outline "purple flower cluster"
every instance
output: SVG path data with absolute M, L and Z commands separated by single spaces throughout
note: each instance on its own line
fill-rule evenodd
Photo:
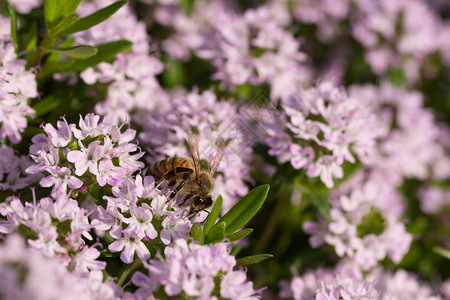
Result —
M 421 68 L 425 65 L 431 54 L 439 50 L 441 46 L 441 41 L 438 37 L 442 34 L 444 26 L 438 16 L 428 6 L 427 1 L 419 0 L 410 1 L 406 0 L 385 0 L 376 2 L 364 0 L 356 2 L 357 15 L 353 25 L 353 35 L 366 49 L 365 57 L 375 73 L 383 76 L 389 68 L 398 68 L 403 70 L 408 82 L 417 82 L 420 77 Z M 434 76 L 429 68 L 427 76 Z M 421 21 L 417 22 L 418 17 Z
M 342 179 L 343 173 L 342 165 L 347 161 L 353 163 L 358 159 L 362 161 L 367 161 L 375 144 L 376 139 L 381 133 L 377 126 L 376 119 L 373 113 L 374 106 L 372 102 L 362 98 L 348 96 L 345 90 L 336 87 L 330 82 L 321 82 L 315 87 L 300 91 L 293 95 L 282 104 L 283 112 L 274 119 L 272 123 L 265 126 L 268 137 L 266 141 L 270 148 L 269 154 L 277 157 L 280 163 L 289 161 L 295 169 L 307 169 L 307 176 L 312 177 L 320 176 L 321 181 L 328 187 L 333 187 L 333 177 Z
M 164 259 L 160 260 L 153 259 L 146 266 L 149 275 L 138 272 L 133 275 L 132 282 L 141 288 L 135 293 L 144 300 L 159 289 L 163 289 L 168 296 L 175 297 L 183 295 L 197 299 L 218 299 L 219 296 L 226 299 L 259 299 L 259 291 L 255 291 L 251 282 L 247 281 L 245 271 L 239 270 L 233 270 L 236 264 L 235 257 L 229 254 L 229 247 L 223 243 L 218 243 L 211 245 L 200 245 L 193 243 L 189 243 L 183 239 L 179 239 L 174 242 L 174 245 L 165 249 Z M 216 286 L 219 280 L 220 285 Z
M 440 180 L 450 177 L 450 158 L 447 153 L 446 137 L 445 130 L 439 126 L 432 112 L 424 107 L 423 95 L 416 91 L 407 91 L 386 83 L 378 87 L 373 85 L 355 86 L 350 87 L 350 95 L 355 98 L 366 99 L 375 103 L 378 127 L 383 129 L 384 133 L 378 141 L 377 150 L 371 161 L 367 165 L 382 172 L 389 181 L 384 182 L 397 186 L 401 183 L 404 178 L 414 178 L 423 180 L 429 178 Z
M 315 24 L 318 29 L 317 35 L 320 40 L 326 42 L 331 40 L 342 34 L 342 27 L 339 23 L 347 18 L 350 10 L 350 0 L 335 1 L 331 0 L 297 0 L 292 2 L 292 12 L 294 19 L 302 23 L 311 24 Z M 289 2 L 285 1 L 287 6 Z
M 88 187 L 96 182 L 101 186 L 109 185 L 116 186 L 131 175 L 143 167 L 143 163 L 137 160 L 144 154 L 139 152 L 136 144 L 132 143 L 136 132 L 131 129 L 126 129 L 123 133 L 118 126 L 100 120 L 100 115 L 88 114 L 84 119 L 80 115 L 79 128 L 74 124 L 69 125 L 63 117 L 57 124 L 57 128 L 50 124 L 46 124 L 43 128 L 46 133 L 36 135 L 32 140 L 33 144 L 30 148 L 30 154 L 35 163 L 26 169 L 28 173 L 33 174 L 40 173 L 46 175 L 39 183 L 44 187 L 53 187 L 51 194 L 54 196 L 67 193 L 71 190 L 78 190 L 85 193 Z
M 376 266 L 378 262 L 388 257 L 396 263 L 400 262 L 404 255 L 408 252 L 412 237 L 406 230 L 400 219 L 402 211 L 401 198 L 395 190 L 389 190 L 385 189 L 383 178 L 371 173 L 368 178 L 361 171 L 349 181 L 332 193 L 330 197 L 331 204 L 330 221 L 320 218 L 320 224 L 307 221 L 302 225 L 305 232 L 312 234 L 310 241 L 311 246 L 318 247 L 325 243 L 334 246 L 336 254 L 342 257 L 348 257 L 363 270 L 368 270 Z
M 16 144 L 20 142 L 22 138 L 21 134 L 27 126 L 26 116 L 34 116 L 34 110 L 28 104 L 28 98 L 34 98 L 38 96 L 37 85 L 33 71 L 25 69 L 26 61 L 22 59 L 18 59 L 15 52 L 15 48 L 10 39 L 10 37 L 0 36 L 0 140 L 8 138 L 11 143 Z
M 74 258 L 75 267 L 71 272 L 67 268 L 67 261 L 60 258 L 50 258 L 45 256 L 39 251 L 33 248 L 27 248 L 21 236 L 15 234 L 8 237 L 0 246 L 0 297 L 3 299 L 73 299 L 105 299 L 110 300 L 115 299 L 119 299 L 120 288 L 110 280 L 104 281 L 101 270 L 104 268 L 105 263 L 94 260 L 101 254 L 94 248 L 86 248 Z
M 216 149 L 214 145 L 218 138 L 226 140 L 228 144 L 222 161 L 215 176 L 214 182 L 213 199 L 220 193 L 224 200 L 224 211 L 228 210 L 237 200 L 248 192 L 248 188 L 243 181 L 249 180 L 249 165 L 252 153 L 251 142 L 255 137 L 249 130 L 245 116 L 240 116 L 237 105 L 226 101 L 219 101 L 213 91 L 205 91 L 201 93 L 194 91 L 187 94 L 181 92 L 172 96 L 169 107 L 165 110 L 152 115 L 145 111 L 138 112 L 134 116 L 134 121 L 142 126 L 143 130 L 139 137 L 141 142 L 148 146 L 148 152 L 152 154 L 151 163 L 169 156 L 183 156 L 190 157 L 188 150 L 184 143 L 187 139 L 187 133 L 193 131 L 199 131 L 199 143 L 200 159 L 210 163 L 214 156 Z
M 119 54 L 112 63 L 103 62 L 92 68 L 88 68 L 80 74 L 85 83 L 92 85 L 97 82 L 109 84 L 105 101 L 99 102 L 95 109 L 96 113 L 106 116 L 109 121 L 114 123 L 127 122 L 131 120 L 130 114 L 136 110 L 147 109 L 156 109 L 165 102 L 166 97 L 155 76 L 162 72 L 163 66 L 154 54 L 149 56 L 150 46 L 150 39 L 146 32 L 145 24 L 137 19 L 129 7 L 125 6 L 109 19 L 97 26 L 76 35 L 78 43 L 87 44 L 100 44 L 122 39 L 130 40 L 133 44 L 131 51 Z M 108 5 L 110 1 L 82 2 L 77 11 L 81 15 L 86 15 Z
M 314 33 L 320 42 L 333 46 L 337 53 L 333 53 L 331 65 L 336 64 L 343 64 L 339 60 L 351 58 L 352 50 L 341 39 L 353 38 L 364 47 L 364 58 L 376 75 L 383 77 L 393 70 L 402 70 L 408 83 L 417 83 L 421 77 L 430 78 L 436 77 L 437 71 L 432 61 L 435 53 L 440 53 L 444 63 L 449 64 L 449 26 L 430 6 L 430 1 L 420 0 L 390 0 L 372 1 L 368 0 L 342 1 L 322 0 L 318 1 L 304 0 L 283 1 L 285 14 L 292 14 L 293 18 L 292 24 L 303 26 L 303 24 L 314 24 L 317 29 Z M 298 20 L 299 24 L 293 22 Z M 417 22 L 418 17 L 421 21 Z
M 0 190 L 9 190 L 16 191 L 24 188 L 35 182 L 37 180 L 39 180 L 40 176 L 28 174 L 24 171 L 33 163 L 27 156 L 23 155 L 20 156 L 15 153 L 13 148 L 9 147 L 5 145 L 0 145 L 0 152 L 1 153 L 0 160 Z
M 1 214 L 8 219 L 5 221 L 0 221 L 0 233 L 9 234 L 15 232 L 20 226 L 28 229 L 30 237 L 28 240 L 29 245 L 48 257 L 60 257 L 70 262 L 69 250 L 79 250 L 85 246 L 85 242 L 81 236 L 91 241 L 92 237 L 89 233 L 91 227 L 87 217 L 88 211 L 79 207 L 76 201 L 60 193 L 57 198 L 52 198 L 46 197 L 32 203 L 28 202 L 22 203 L 19 198 L 14 196 L 8 197 L 2 207 Z M 64 234 L 60 234 L 62 226 L 66 226 Z
M 189 17 L 180 8 L 173 5 L 159 7 L 156 17 L 162 23 L 174 27 L 177 33 L 172 36 L 165 44 L 169 54 L 173 53 L 176 57 L 186 58 L 190 55 L 185 51 L 178 53 L 181 46 L 184 50 L 186 45 L 199 57 L 210 60 L 216 70 L 212 78 L 219 81 L 222 88 L 232 90 L 241 85 L 248 84 L 256 85 L 269 84 L 271 88 L 271 95 L 273 99 L 281 98 L 285 99 L 291 95 L 300 84 L 309 81 L 311 73 L 306 66 L 306 55 L 299 50 L 300 42 L 291 35 L 284 27 L 281 22 L 282 18 L 276 14 L 271 5 L 261 6 L 256 9 L 250 9 L 241 14 L 234 12 L 230 6 L 221 1 L 211 1 L 211 3 L 200 2 Z
M 347 261 L 343 260 L 335 269 L 323 268 L 308 271 L 300 276 L 295 276 L 290 280 L 285 280 L 280 282 L 280 297 L 299 300 L 313 299 L 318 300 L 359 299 L 400 299 L 437 300 L 442 298 L 427 285 L 422 283 L 413 275 L 401 269 L 395 272 L 384 271 L 379 268 L 368 273 L 363 273 L 356 267 Z

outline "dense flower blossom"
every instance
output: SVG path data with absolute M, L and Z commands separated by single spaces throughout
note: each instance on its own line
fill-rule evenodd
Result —
M 27 126 L 26 116 L 34 116 L 34 110 L 27 104 L 28 98 L 34 98 L 38 96 L 36 79 L 33 71 L 25 69 L 26 61 L 22 59 L 18 59 L 16 54 L 14 45 L 11 42 L 11 38 L 7 36 L 0 36 L 0 140 L 8 138 L 11 143 L 16 144 L 22 140 L 21 134 Z
M 341 261 L 335 269 L 325 268 L 319 268 L 316 270 L 310 270 L 299 276 L 295 276 L 290 280 L 284 280 L 280 281 L 280 297 L 299 300 L 313 299 L 318 300 L 359 299 L 403 299 L 407 298 L 423 300 L 428 299 L 441 299 L 439 295 L 428 286 L 422 283 L 413 275 L 401 269 L 393 273 L 389 271 L 383 271 L 379 268 L 371 272 L 365 274 L 355 268 L 351 261 Z
M 52 7 L 52 1 L 34 0 L 11 0 L 0 3 L 0 299 L 94 299 L 98 300 L 207 299 L 241 299 L 278 298 L 274 291 L 255 290 L 255 284 L 273 286 L 297 252 L 293 278 L 279 282 L 279 298 L 310 300 L 383 299 L 450 299 L 450 284 L 445 257 L 450 244 L 447 236 L 450 201 L 450 131 L 446 101 L 450 61 L 450 7 L 447 0 L 286 0 L 250 1 L 205 0 L 149 0 L 123 1 L 124 6 L 103 22 L 65 37 L 59 30 L 116 2 L 109 0 L 68 1 L 72 5 Z M 255 194 L 238 203 L 254 183 L 270 183 L 271 191 L 266 202 L 250 224 L 260 241 L 229 241 L 243 232 L 230 235 L 228 230 L 254 212 L 262 197 L 242 211 L 238 204 L 220 242 L 222 223 L 206 232 L 214 214 L 204 210 L 191 217 L 192 201 L 183 201 L 188 188 L 177 191 L 169 182 L 148 176 L 149 165 L 168 157 L 189 157 L 188 132 L 198 138 L 201 170 L 209 171 L 220 142 L 226 144 L 224 155 L 214 175 L 211 197 L 223 196 L 222 216 L 236 203 L 246 206 Z M 114 57 L 102 51 L 82 62 L 92 67 L 69 73 L 53 73 L 54 59 L 87 55 L 86 47 L 55 49 L 81 45 L 95 46 L 126 39 L 132 46 Z M 261 264 L 259 269 L 238 267 L 242 251 L 290 254 Z M 76 25 L 77 30 L 94 23 L 88 17 Z M 98 21 L 108 14 L 104 9 L 94 20 Z M 305 238 L 309 234 L 309 244 L 296 242 Z M 419 278 L 430 278 L 430 283 L 422 283 Z
M 11 235 L 0 246 L 0 297 L 3 299 L 58 299 L 62 298 L 67 299 L 119 299 L 119 287 L 109 280 L 104 283 L 100 268 L 91 268 L 91 272 L 86 271 L 81 273 L 68 271 L 64 264 L 57 258 L 49 258 L 44 256 L 35 249 L 26 247 L 22 237 L 18 235 Z
M 36 135 L 33 139 L 34 144 L 30 148 L 30 154 L 35 163 L 27 168 L 27 172 L 33 174 L 39 173 L 47 176 L 40 181 L 41 186 L 46 187 L 53 186 L 52 195 L 60 193 L 66 194 L 69 190 L 76 190 L 93 183 L 90 178 L 96 178 L 100 186 L 109 185 L 116 186 L 119 182 L 143 167 L 142 163 L 137 160 L 143 155 L 132 141 L 135 135 L 135 130 L 127 129 L 122 132 L 118 126 L 100 120 L 99 116 L 89 113 L 84 119 L 80 115 L 79 128 L 74 124 L 69 125 L 64 118 L 58 122 L 57 129 L 50 124 L 46 124 L 43 128 L 45 133 Z
M 89 233 L 90 227 L 87 217 L 88 212 L 84 209 L 79 207 L 76 201 L 63 194 L 59 194 L 57 198 L 43 198 L 36 202 L 36 200 L 32 203 L 26 201 L 23 205 L 18 197 L 13 196 L 6 198 L 6 205 L 0 213 L 6 217 L 6 221 L 0 221 L 0 232 L 8 234 L 14 232 L 19 226 L 23 226 L 29 229 L 32 233 L 28 242 L 33 247 L 40 250 L 44 254 L 49 257 L 54 257 L 55 255 L 64 256 L 68 259 L 68 249 L 78 250 L 84 246 L 84 238 L 91 240 L 92 236 Z M 65 221 L 68 221 L 69 229 L 62 234 L 58 232 Z M 57 224 L 52 223 L 52 219 L 58 220 Z
M 350 5 L 351 1 L 349 0 L 338 1 L 322 0 L 317 1 L 313 0 L 296 0 L 292 2 L 292 13 L 295 19 L 303 23 L 310 24 L 314 24 L 317 26 L 318 30 L 317 34 L 319 39 L 326 42 L 341 35 L 342 27 L 339 23 L 348 17 L 351 7 Z M 289 2 L 285 1 L 287 6 Z
M 282 104 L 283 112 L 266 125 L 267 143 L 271 148 L 269 154 L 277 157 L 281 164 L 289 160 L 295 169 L 305 168 L 309 177 L 319 176 L 323 183 L 328 187 L 334 186 L 333 177 L 342 178 L 343 174 L 342 166 L 345 161 L 353 163 L 358 159 L 364 161 L 370 157 L 376 138 L 381 134 L 381 130 L 376 127 L 376 119 L 372 113 L 374 108 L 374 102 L 363 98 L 349 97 L 345 91 L 336 87 L 330 82 L 322 82 L 317 87 L 304 90 L 292 95 L 289 100 Z
M 224 1 L 214 1 L 210 3 L 203 1 L 198 1 L 190 15 L 186 15 L 183 10 L 172 3 L 161 3 L 155 16 L 158 21 L 175 29 L 175 34 L 165 41 L 165 47 L 169 54 L 185 59 L 189 57 L 189 48 L 199 57 L 210 60 L 216 69 L 212 77 L 215 80 L 219 80 L 221 87 L 234 90 L 236 86 L 247 84 L 259 85 L 266 83 L 271 86 L 271 96 L 275 99 L 289 97 L 298 85 L 309 81 L 311 72 L 306 65 L 306 55 L 300 51 L 300 42 L 294 38 L 285 28 L 277 15 L 270 5 L 247 10 L 242 14 L 235 12 L 231 6 Z
M 428 6 L 426 1 L 418 0 L 411 1 L 407 0 L 385 0 L 377 2 L 362 0 L 356 2 L 357 16 L 353 25 L 353 36 L 366 47 L 366 58 L 375 73 L 380 75 L 386 73 L 387 69 L 395 67 L 404 70 L 404 75 L 409 82 L 416 82 L 420 77 L 421 68 L 428 57 L 439 49 L 440 40 L 436 38 L 442 30 L 442 22 Z M 419 15 L 421 22 L 416 22 Z
M 352 299 L 380 299 L 380 290 L 374 284 L 372 280 L 365 280 L 363 275 L 357 267 L 349 261 L 343 260 L 334 270 L 329 268 L 319 268 L 315 270 L 309 270 L 300 276 L 295 276 L 290 280 L 283 280 L 279 282 L 280 288 L 279 297 L 286 298 L 298 300 L 310 300 L 308 299 L 325 300 Z
M 109 19 L 97 26 L 76 35 L 78 42 L 88 44 L 101 44 L 123 39 L 133 42 L 131 53 L 120 53 L 112 63 L 103 62 L 94 67 L 84 70 L 81 74 L 81 78 L 88 84 L 92 85 L 97 82 L 104 83 L 110 83 L 105 102 L 99 102 L 95 109 L 98 114 L 107 116 L 110 121 L 115 123 L 131 121 L 130 115 L 133 111 L 145 108 L 150 109 L 149 104 L 154 109 L 158 109 L 158 105 L 164 104 L 165 95 L 155 76 L 161 73 L 163 69 L 163 65 L 154 54 L 150 55 L 150 51 L 154 52 L 154 46 L 150 46 L 150 39 L 146 32 L 145 24 L 137 19 L 129 7 L 125 6 Z M 79 15 L 86 15 L 110 4 L 110 1 L 82 2 L 78 9 Z
M 440 188 L 436 186 L 432 186 L 430 187 L 422 188 L 419 192 L 419 198 L 421 206 L 422 211 L 429 214 L 436 213 L 444 207 L 450 205 L 450 191 Z
M 22 155 L 20 156 L 15 153 L 14 149 L 5 145 L 0 145 L 0 190 L 9 190 L 16 191 L 22 189 L 39 180 L 40 175 L 33 175 L 25 173 L 25 169 L 29 167 L 33 162 L 26 156 Z
M 249 191 L 243 180 L 249 180 L 249 166 L 252 151 L 251 146 L 256 137 L 249 128 L 245 116 L 240 116 L 238 106 L 228 102 L 218 100 L 212 91 L 206 91 L 202 93 L 195 91 L 187 94 L 173 95 L 170 107 L 165 111 L 150 117 L 145 111 L 135 115 L 135 121 L 143 126 L 143 131 L 140 135 L 140 141 L 148 146 L 149 153 L 153 155 L 150 162 L 152 163 L 167 156 L 181 156 L 190 157 L 188 150 L 185 146 L 188 131 L 198 131 L 200 159 L 211 163 L 216 152 L 215 142 L 220 138 L 224 139 L 227 143 L 223 159 L 219 166 L 214 181 L 213 199 L 220 193 L 224 200 L 224 209 L 227 210 L 237 201 L 239 196 L 243 196 Z
M 383 129 L 384 133 L 379 139 L 376 152 L 367 166 L 380 170 L 399 185 L 403 178 L 414 178 L 418 179 L 433 178 L 449 178 L 450 163 L 445 144 L 446 139 L 442 129 L 437 124 L 432 112 L 424 107 L 423 95 L 417 91 L 407 91 L 384 82 L 379 87 L 371 85 L 353 86 L 349 90 L 350 96 L 375 103 L 378 127 Z M 428 147 L 423 147 L 424 143 Z
M 375 176 L 378 174 L 364 175 L 360 173 L 331 194 L 330 201 L 332 207 L 330 211 L 330 222 L 321 219 L 320 223 L 305 222 L 303 228 L 307 233 L 314 234 L 309 243 L 315 248 L 325 243 L 333 245 L 337 255 L 344 257 L 350 257 L 363 270 L 368 270 L 376 266 L 378 262 L 386 257 L 390 258 L 398 264 L 409 249 L 413 237 L 406 230 L 404 225 L 400 220 L 402 209 L 401 199 L 395 189 L 385 190 L 384 178 Z
M 219 243 L 211 245 L 200 245 L 193 243 L 189 243 L 183 239 L 177 239 L 173 246 L 165 248 L 165 259 L 159 260 L 153 259 L 145 266 L 148 269 L 149 277 L 140 272 L 135 273 L 131 281 L 140 288 L 137 292 L 144 297 L 148 297 L 153 293 L 157 293 L 159 288 L 163 289 L 166 294 L 171 297 L 179 295 L 183 293 L 188 296 L 197 299 L 216 299 L 219 295 L 226 299 L 259 299 L 258 292 L 253 289 L 253 284 L 247 281 L 245 272 L 238 270 L 233 270 L 236 264 L 235 257 L 229 254 L 229 250 L 227 245 L 223 243 Z M 216 287 L 216 279 L 220 280 L 220 286 Z M 157 284 L 150 283 L 149 279 L 156 280 Z M 219 294 L 216 294 L 216 288 Z

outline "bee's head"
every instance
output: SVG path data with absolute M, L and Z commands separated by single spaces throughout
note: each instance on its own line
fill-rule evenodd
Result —
M 211 196 L 205 196 L 207 197 L 200 196 L 196 196 L 192 199 L 191 204 L 191 206 L 188 214 L 189 218 L 189 219 L 193 219 L 199 211 L 203 210 L 211 206 L 213 201 L 212 200 Z
M 198 194 L 206 196 L 206 195 L 210 195 L 212 190 L 213 186 L 212 176 L 208 172 L 205 171 L 201 172 L 200 173 L 197 180 L 198 190 L 197 188 Z

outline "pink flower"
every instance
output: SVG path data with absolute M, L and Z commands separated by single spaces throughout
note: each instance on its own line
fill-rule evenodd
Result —
M 129 224 L 127 228 L 122 231 L 127 236 L 133 236 L 137 239 L 141 239 L 147 237 L 151 239 L 155 239 L 157 237 L 157 233 L 152 223 L 151 223 L 153 216 L 151 209 L 148 204 L 144 203 L 140 206 L 136 206 L 136 203 L 131 203 L 130 212 L 132 217 L 128 218 L 124 218 L 123 221 L 125 224 Z
M 80 188 L 83 184 L 81 180 L 74 176 L 73 177 L 69 168 L 63 167 L 61 168 L 57 166 L 52 174 L 40 180 L 40 185 L 44 187 L 49 187 L 54 186 L 51 193 L 53 197 L 54 196 L 59 193 L 66 194 L 68 187 L 72 189 L 76 189 Z
M 106 159 L 104 160 L 100 160 L 99 164 L 98 165 L 98 173 L 96 177 L 99 185 L 104 187 L 107 183 L 108 184 L 112 186 L 116 186 L 119 182 L 121 180 L 125 178 L 127 173 L 125 169 L 120 167 L 114 166 L 114 165 L 111 159 Z
M 138 258 L 144 261 L 148 260 L 150 257 L 150 252 L 142 241 L 137 240 L 133 237 L 122 237 L 109 245 L 108 248 L 111 252 L 121 252 L 120 259 L 125 263 L 129 264 L 133 262 L 135 253 L 137 254 Z
M 67 153 L 67 160 L 70 162 L 75 163 L 75 175 L 79 176 L 83 175 L 88 169 L 92 174 L 97 175 L 99 174 L 98 169 L 98 160 L 104 157 L 103 151 L 103 147 L 100 145 L 100 141 L 94 141 L 89 144 L 87 149 L 80 140 L 78 143 L 81 149 L 79 150 L 72 150 Z
M 73 124 L 68 125 L 68 124 L 65 118 L 63 116 L 62 120 L 64 121 L 58 121 L 57 124 L 58 130 L 57 130 L 49 123 L 45 125 L 44 130 L 51 139 L 52 142 L 55 147 L 64 147 L 68 145 L 68 143 L 70 143 L 72 139 L 72 132 L 75 128 L 75 125 Z
M 93 270 L 103 270 L 106 266 L 106 262 L 95 260 L 102 254 L 96 248 L 85 246 L 74 258 L 71 263 L 71 268 L 75 273 L 80 274 L 87 274 Z

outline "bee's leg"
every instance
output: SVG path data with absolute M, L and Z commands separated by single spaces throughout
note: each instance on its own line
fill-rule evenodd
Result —
M 181 204 L 180 205 L 180 206 L 184 204 L 187 200 L 193 196 L 194 195 L 190 193 L 186 195 L 183 200 Z
M 189 175 L 193 173 L 194 171 L 193 169 L 181 167 L 177 167 L 174 172 L 174 170 L 169 171 L 165 176 L 165 179 L 169 181 L 169 186 L 174 186 L 176 182 L 176 174 L 183 174 L 182 179 L 182 180 L 175 189 L 170 195 L 166 203 L 173 199 L 176 195 L 181 189 L 184 186 L 185 182 L 189 176 Z M 186 200 L 186 196 L 182 203 L 183 205 Z
M 181 181 L 175 189 L 170 195 L 168 201 L 172 200 L 181 189 L 184 185 L 185 184 L 185 180 Z

